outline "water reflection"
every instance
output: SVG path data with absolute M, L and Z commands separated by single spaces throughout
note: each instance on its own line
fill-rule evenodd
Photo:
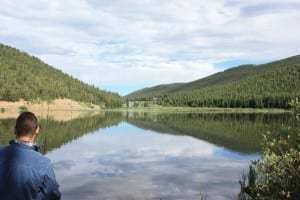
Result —
M 100 130 L 84 136 L 58 149 L 47 154 L 54 162 L 57 175 L 63 191 L 64 199 L 199 199 L 201 191 L 208 195 L 212 199 L 232 199 L 238 192 L 238 187 L 237 182 L 240 170 L 248 164 L 249 160 L 258 158 L 258 154 L 242 154 L 228 151 L 204 141 L 198 140 L 188 136 L 161 135 L 156 132 L 147 130 L 142 130 L 126 123 L 122 123 L 117 126 L 104 130 Z
M 248 114 L 199 114 L 195 113 L 191 114 L 187 113 L 175 113 L 171 114 L 165 113 L 129 113 L 127 116 L 127 122 L 144 129 L 151 129 L 163 133 L 179 135 L 189 135 L 212 143 L 235 151 L 247 153 L 254 153 L 260 151 L 261 147 L 260 142 L 262 135 L 268 131 L 275 132 L 280 131 L 283 125 L 292 125 L 296 122 L 293 117 L 288 115 Z
M 62 189 L 64 200 L 73 199 L 195 199 L 201 199 L 201 193 L 207 194 L 208 199 L 235 199 L 239 189 L 238 180 L 242 170 L 247 168 L 249 161 L 259 158 L 261 134 L 267 131 L 275 132 L 279 130 L 282 125 L 293 125 L 293 117 L 285 115 L 250 115 L 232 114 L 228 115 L 196 114 L 132 113 L 107 112 L 96 115 L 75 118 L 68 121 L 58 121 L 50 117 L 41 119 L 42 129 L 39 140 L 43 145 L 43 151 L 54 163 L 57 176 Z M 1 119 L 0 124 L 0 144 L 4 145 L 13 137 L 12 128 L 16 119 Z
M 58 148 L 64 144 L 93 131 L 95 131 L 101 128 L 112 126 L 117 124 L 122 121 L 122 117 L 121 113 L 102 113 L 95 115 L 91 113 L 86 113 L 86 115 L 66 121 L 62 120 L 58 120 L 55 118 L 50 117 L 40 118 L 41 130 L 39 135 L 37 141 L 42 144 L 41 153 L 45 153 L 53 149 Z M 13 129 L 15 122 L 15 118 L 9 118 L 0 120 L 0 145 L 6 145 L 10 139 L 14 138 Z

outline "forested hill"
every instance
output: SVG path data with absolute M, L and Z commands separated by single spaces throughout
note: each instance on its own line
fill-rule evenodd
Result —
M 171 106 L 189 106 L 196 107 L 200 106 L 213 107 L 231 107 L 272 108 L 286 108 L 290 99 L 300 97 L 300 55 L 260 65 L 244 65 L 232 68 L 192 82 L 161 85 L 150 88 L 146 88 L 127 95 L 126 97 L 131 100 L 148 100 L 156 98 L 159 104 Z
M 14 48 L 1 44 L 0 45 L 0 100 L 17 101 L 20 99 L 31 101 L 38 99 L 45 100 L 51 100 L 59 98 L 68 98 L 77 101 L 85 102 L 108 107 L 120 107 L 122 103 L 122 99 L 118 94 L 101 90 L 98 89 L 68 75 L 59 70 L 52 67 L 35 57 L 29 55 Z

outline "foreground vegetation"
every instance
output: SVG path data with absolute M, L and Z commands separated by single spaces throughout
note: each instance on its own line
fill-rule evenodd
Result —
M 206 107 L 245 108 L 289 108 L 288 101 L 300 96 L 300 56 L 295 56 L 289 58 L 261 65 L 245 65 L 229 69 L 211 76 L 188 83 L 184 84 L 180 83 L 165 85 L 161 85 L 150 88 L 143 89 L 127 95 L 128 100 L 135 101 L 154 102 L 159 105 L 168 106 Z
M 66 98 L 81 102 L 85 102 L 98 105 L 102 107 L 121 107 L 122 103 L 122 99 L 118 94 L 101 90 L 93 86 L 88 85 L 79 80 L 68 75 L 59 70 L 52 67 L 35 57 L 29 55 L 14 48 L 0 44 L 0 100 L 11 101 L 16 101 L 23 99 L 28 101 L 41 100 L 49 101 L 60 98 Z
M 296 99 L 290 103 L 295 109 L 297 121 L 295 126 L 287 127 L 283 127 L 281 132 L 277 133 L 268 133 L 264 135 L 264 140 L 263 155 L 261 159 L 253 162 L 249 169 L 248 176 L 244 175 L 240 181 L 241 187 L 241 192 L 239 198 L 243 200 L 262 199 L 274 199 L 279 200 L 287 199 L 296 200 L 300 198 L 300 120 L 299 116 L 300 106 L 300 102 Z

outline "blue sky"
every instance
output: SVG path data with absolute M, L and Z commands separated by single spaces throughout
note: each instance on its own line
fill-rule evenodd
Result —
M 43 0 L 39 1 L 31 0 L 1 0 L 0 15 L 0 42 L 14 47 L 38 57 L 47 63 L 87 83 L 106 90 L 117 92 L 123 95 L 138 89 L 165 83 L 186 82 L 201 78 L 236 65 L 252 63 L 258 64 L 299 54 L 300 46 L 300 0 L 273 0 L 265 1 L 253 0 L 249 1 L 221 0 L 216 1 L 192 0 L 183 1 L 179 0 L 166 1 L 156 0 L 118 0 L 114 1 L 78 0 Z

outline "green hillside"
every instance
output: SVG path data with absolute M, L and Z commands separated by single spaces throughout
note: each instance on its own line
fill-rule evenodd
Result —
M 101 90 L 97 88 L 84 83 L 83 82 L 68 75 L 59 70 L 52 67 L 35 57 L 29 55 L 14 48 L 0 44 L 0 100 L 17 101 L 21 98 L 30 101 L 38 99 L 45 100 L 51 100 L 59 98 L 67 98 L 83 102 L 91 103 L 107 107 L 120 107 L 122 103 L 122 98 L 117 94 Z
M 169 85 L 164 85 L 162 91 L 160 86 L 145 89 L 129 94 L 126 98 L 133 100 L 144 100 L 151 99 L 155 97 L 159 99 L 158 103 L 162 105 L 173 106 L 209 107 L 239 107 L 262 108 L 287 108 L 289 100 L 300 96 L 300 56 L 295 56 L 289 58 L 261 65 L 246 65 L 235 67 L 192 82 L 183 84 Z
M 163 95 L 178 91 L 178 89 L 185 85 L 184 83 L 174 83 L 172 84 L 165 84 L 143 89 L 139 90 L 128 95 L 126 97 L 130 99 L 147 99 L 147 98 L 163 96 Z

